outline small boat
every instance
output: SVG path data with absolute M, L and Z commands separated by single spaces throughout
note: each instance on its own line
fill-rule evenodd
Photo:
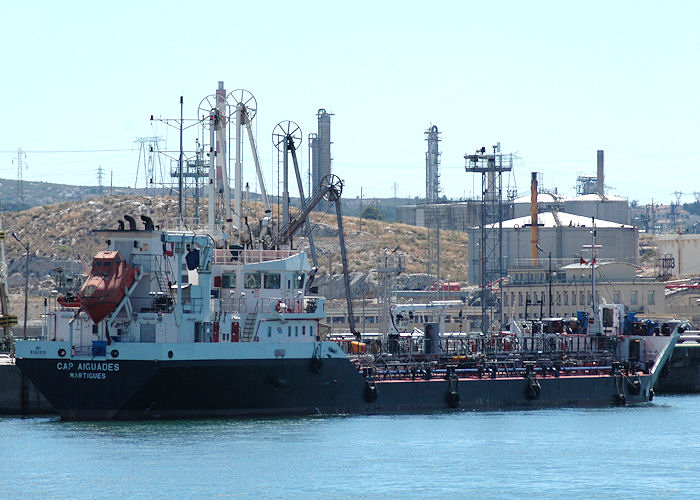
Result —
M 95 324 L 99 323 L 116 309 L 124 298 L 128 289 L 135 283 L 137 268 L 132 266 L 125 262 L 118 251 L 99 251 L 93 260 L 90 274 L 78 293 L 77 299 L 80 305 Z

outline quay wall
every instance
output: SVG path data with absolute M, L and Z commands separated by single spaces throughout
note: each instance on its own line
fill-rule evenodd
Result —
M 56 413 L 50 404 L 31 382 L 24 380 L 20 369 L 15 364 L 0 364 L 0 414 L 11 415 L 24 415 Z

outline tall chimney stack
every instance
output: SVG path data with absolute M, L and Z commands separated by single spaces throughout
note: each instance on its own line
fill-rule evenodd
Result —
M 604 187 L 604 150 L 597 150 L 597 192 L 602 198 L 605 194 Z
M 538 189 L 537 172 L 531 172 L 531 201 L 530 205 L 531 225 L 531 258 L 535 261 L 538 257 L 538 248 L 537 250 L 538 238 Z

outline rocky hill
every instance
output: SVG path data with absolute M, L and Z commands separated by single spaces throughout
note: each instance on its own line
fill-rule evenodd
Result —
M 138 221 L 141 214 L 150 214 L 156 225 L 172 222 L 177 211 L 177 199 L 170 197 L 151 198 L 110 195 L 73 202 L 65 202 L 41 206 L 18 212 L 4 212 L 2 223 L 6 234 L 5 245 L 11 287 L 23 285 L 24 248 L 10 236 L 13 231 L 30 249 L 30 275 L 33 286 L 44 280 L 53 267 L 61 266 L 78 269 L 78 255 L 89 261 L 96 252 L 104 247 L 104 243 L 94 229 L 117 228 L 117 219 L 123 219 L 124 214 L 132 214 Z M 422 273 L 426 270 L 427 244 L 427 229 L 402 224 L 363 219 L 361 225 L 357 217 L 344 217 L 344 225 L 349 267 L 352 272 L 368 271 L 376 267 L 377 259 L 385 249 L 392 250 L 398 247 L 403 254 L 407 273 Z M 338 239 L 338 232 L 335 214 L 313 213 L 311 219 L 319 257 L 319 275 L 340 273 L 342 269 Z M 441 231 L 441 275 L 455 281 L 466 279 L 466 234 L 447 231 Z M 201 214 L 206 214 L 206 199 L 200 207 Z M 308 241 L 297 241 L 305 249 L 309 248 Z M 259 205 L 254 204 L 253 210 L 262 211 Z M 193 206 L 185 207 L 191 214 Z

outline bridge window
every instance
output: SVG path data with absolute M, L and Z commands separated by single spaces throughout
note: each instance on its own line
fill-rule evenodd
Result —
M 234 273 L 223 273 L 222 276 L 222 288 L 236 288 L 236 274 Z
M 304 287 L 305 275 L 304 273 L 295 273 L 294 276 L 294 288 L 297 289 L 301 289 Z
M 248 272 L 244 274 L 244 287 L 247 289 L 259 289 L 261 286 L 261 276 L 260 272 Z
M 264 289 L 279 289 L 281 282 L 281 275 L 278 273 L 266 273 L 264 276 Z

